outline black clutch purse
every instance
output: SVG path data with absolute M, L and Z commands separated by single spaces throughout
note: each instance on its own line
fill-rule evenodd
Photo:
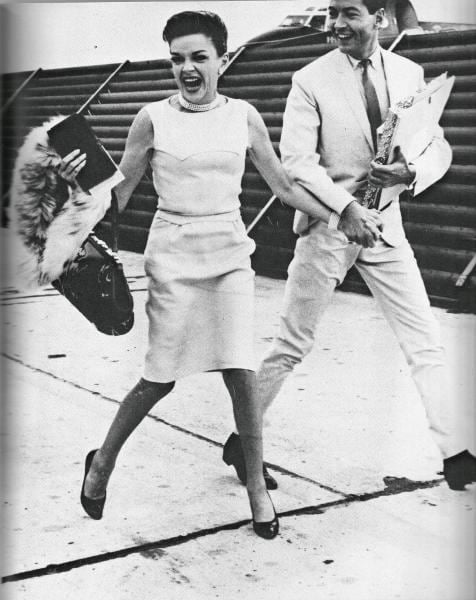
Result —
M 70 263 L 60 277 L 52 282 L 53 286 L 75 306 L 100 332 L 110 335 L 123 335 L 130 331 L 134 323 L 133 300 L 122 266 L 117 254 L 118 248 L 117 199 L 112 191 L 111 211 L 112 237 L 112 248 L 92 233 L 88 236 L 74 260 Z

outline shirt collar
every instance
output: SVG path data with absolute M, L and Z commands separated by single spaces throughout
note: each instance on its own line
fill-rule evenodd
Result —
M 381 47 L 377 44 L 375 51 L 368 57 L 371 65 L 374 69 L 378 69 L 378 65 L 381 64 Z M 354 70 L 359 68 L 360 60 L 353 57 L 348 54 L 347 53 L 347 57 L 351 65 Z

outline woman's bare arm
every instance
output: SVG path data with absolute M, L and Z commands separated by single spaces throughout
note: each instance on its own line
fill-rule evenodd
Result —
M 149 154 L 153 147 L 154 132 L 152 123 L 146 110 L 141 109 L 134 119 L 129 131 L 123 156 L 119 168 L 125 178 L 114 188 L 118 201 L 120 211 L 124 210 L 133 192 L 143 175 L 148 164 Z M 80 154 L 80 149 L 75 149 L 62 159 L 58 173 L 64 179 L 73 187 L 80 187 L 76 180 L 77 176 L 86 164 L 86 154 Z
M 267 129 L 262 118 L 254 107 L 249 107 L 248 122 L 250 145 L 250 157 L 258 170 L 268 184 L 274 194 L 283 202 L 313 217 L 327 222 L 332 211 L 311 194 L 298 184 L 292 182 L 286 173 L 274 151 Z
M 248 124 L 250 144 L 250 156 L 253 162 L 275 195 L 283 202 L 303 212 L 316 219 L 328 222 L 332 212 L 326 205 L 296 182 L 291 181 L 277 157 L 272 146 L 266 126 L 261 116 L 254 107 L 250 106 L 248 117 Z M 350 241 L 354 241 L 367 247 L 372 246 L 380 236 L 381 221 L 376 210 L 366 211 L 361 220 L 363 226 L 355 231 L 345 226 L 345 214 L 341 219 L 338 226 L 348 237 Z M 360 206 L 354 202 L 350 204 L 351 209 L 357 208 L 362 211 Z
M 149 115 L 145 109 L 141 109 L 135 118 L 130 128 L 127 139 L 125 149 L 119 168 L 125 179 L 116 186 L 114 190 L 118 199 L 119 211 L 124 210 L 133 192 L 143 175 L 147 167 L 149 160 L 149 154 L 153 147 L 154 131 Z

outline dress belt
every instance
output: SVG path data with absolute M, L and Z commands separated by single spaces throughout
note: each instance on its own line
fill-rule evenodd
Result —
M 160 208 L 158 208 L 156 214 L 157 217 L 163 220 L 176 224 L 181 224 L 216 221 L 229 222 L 234 221 L 241 218 L 241 214 L 239 209 L 222 213 L 207 215 L 187 215 L 180 213 L 173 213 Z

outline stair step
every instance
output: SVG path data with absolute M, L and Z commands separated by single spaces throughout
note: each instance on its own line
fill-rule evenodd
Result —
M 445 247 L 472 251 L 476 252 L 476 229 L 468 227 L 454 226 L 450 226 L 439 224 L 405 222 L 404 226 L 408 239 L 411 244 L 420 244 L 424 243 L 429 245 Z
M 429 62 L 420 63 L 424 69 L 425 77 L 434 77 L 447 71 L 449 75 L 464 76 L 471 76 L 475 74 L 475 66 L 474 59 L 469 58 L 451 61 L 433 60 Z
M 476 198 L 474 186 L 457 184 L 450 184 L 446 183 L 442 180 L 421 193 L 415 198 L 415 202 L 430 202 L 447 204 L 450 199 L 454 205 L 458 206 L 463 205 L 476 206 Z
M 465 109 L 446 109 L 443 113 L 440 123 L 443 127 L 476 126 L 476 108 L 467 108 Z M 474 140 L 474 144 L 476 145 L 476 140 Z
M 402 49 L 404 50 L 397 49 L 396 53 L 419 63 L 419 64 L 438 61 L 441 62 L 466 59 L 476 56 L 476 44 L 456 45 L 437 47 L 410 49 L 412 50 Z
M 476 228 L 476 202 L 474 206 L 460 206 L 452 204 L 440 204 L 428 202 L 419 202 L 418 197 L 411 201 L 401 201 L 400 203 L 402 216 L 403 220 L 415 223 L 425 223 L 432 224 L 444 223 L 451 226 L 462 226 Z M 451 197 L 446 200 L 451 200 Z

